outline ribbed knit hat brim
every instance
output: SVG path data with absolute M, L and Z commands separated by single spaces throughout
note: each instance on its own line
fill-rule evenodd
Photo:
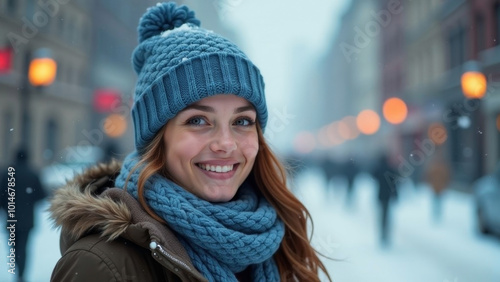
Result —
M 180 111 L 189 105 L 204 98 L 220 94 L 233 94 L 246 99 L 252 103 L 256 110 L 259 123 L 262 128 L 266 126 L 268 115 L 264 92 L 264 83 L 259 70 L 247 58 L 223 53 L 205 54 L 195 58 L 187 59 L 157 79 L 141 94 L 135 102 L 132 112 L 135 131 L 136 148 L 140 151 L 150 142 L 165 123 L 172 118 Z

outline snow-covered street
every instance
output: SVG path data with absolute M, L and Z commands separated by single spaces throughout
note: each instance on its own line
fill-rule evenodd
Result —
M 313 242 L 319 251 L 338 261 L 324 260 L 334 281 L 360 281 L 409 282 L 434 281 L 439 282 L 500 281 L 500 239 L 480 235 L 475 227 L 474 204 L 472 197 L 455 191 L 447 191 L 443 200 L 443 216 L 440 224 L 433 221 L 431 211 L 432 195 L 428 187 L 405 187 L 400 191 L 400 195 L 392 210 L 392 245 L 388 248 L 384 248 L 379 245 L 378 234 L 378 212 L 374 186 L 369 175 L 360 175 L 356 180 L 353 202 L 350 207 L 345 204 L 345 195 L 342 181 L 330 183 L 330 189 L 327 193 L 324 188 L 327 183 L 317 171 L 308 171 L 296 180 L 297 193 L 309 209 L 313 218 L 315 229 Z
M 374 186 L 368 175 L 359 175 L 356 181 L 352 206 L 345 205 L 345 195 L 342 181 L 331 183 L 329 191 L 325 189 L 326 184 L 320 173 L 314 170 L 309 170 L 297 178 L 295 184 L 296 192 L 309 209 L 313 217 L 315 230 L 313 242 L 316 248 L 325 255 L 337 260 L 324 260 L 334 281 L 348 281 L 419 282 L 423 281 L 450 282 L 479 282 L 500 281 L 500 240 L 492 237 L 480 235 L 475 229 L 474 206 L 471 196 L 452 191 L 447 191 L 443 203 L 443 216 L 440 223 L 433 222 L 431 214 L 431 192 L 424 186 L 403 188 L 393 209 L 392 220 L 392 245 L 386 249 L 379 246 L 377 221 L 378 212 L 374 194 Z M 33 252 L 27 263 L 27 281 L 48 281 L 52 270 L 59 257 L 59 232 L 51 228 L 46 211 L 47 201 L 37 207 L 37 227 L 33 231 L 29 248 Z M 14 281 L 14 277 L 7 272 L 6 232 L 1 232 L 0 239 L 5 243 L 0 245 L 2 271 L 0 275 L 0 281 Z

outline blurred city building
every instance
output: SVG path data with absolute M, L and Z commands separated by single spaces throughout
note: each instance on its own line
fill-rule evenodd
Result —
M 442 1 L 427 0 L 415 2 L 405 2 L 402 7 L 402 12 L 398 15 L 405 19 L 398 22 L 399 34 L 397 42 L 399 48 L 398 53 L 403 63 L 400 69 L 387 72 L 387 77 L 397 76 L 399 78 L 398 89 L 389 95 L 403 98 L 409 105 L 410 110 L 407 121 L 397 128 L 399 132 L 398 136 L 402 146 L 398 153 L 413 164 L 412 180 L 417 181 L 422 177 L 423 167 L 429 158 L 432 150 L 425 150 L 422 144 L 430 144 L 427 128 L 432 122 L 441 122 L 446 103 L 440 98 L 441 84 L 444 74 L 446 58 L 444 47 L 444 41 L 441 31 L 439 15 Z M 390 49 L 389 44 L 382 49 Z M 459 98 L 464 96 L 459 92 Z M 385 1 L 386 5 L 391 1 Z
M 397 164 L 402 177 L 420 181 L 423 170 L 439 146 L 453 172 L 454 187 L 461 189 L 470 189 L 470 184 L 476 179 L 492 170 L 500 156 L 500 50 L 500 0 L 438 0 L 404 1 L 387 0 L 367 1 L 352 0 L 350 7 L 343 16 L 340 29 L 332 38 L 331 47 L 323 60 L 316 65 L 317 75 L 321 74 L 319 92 L 321 105 L 314 110 L 314 116 L 320 116 L 323 122 L 316 126 L 315 138 L 321 143 L 321 128 L 350 116 L 356 116 L 362 109 L 371 109 L 377 112 L 381 119 L 380 127 L 374 134 L 365 134 L 321 148 L 310 153 L 345 155 L 357 152 L 374 161 L 380 150 L 389 151 Z M 463 95 L 461 76 L 472 69 L 486 75 L 487 90 L 484 96 L 471 99 Z M 383 111 L 384 102 L 395 96 L 404 102 L 404 117 L 401 123 L 389 123 Z M 308 84 L 312 79 L 306 78 Z
M 494 83 L 498 72 L 498 62 L 480 55 L 494 52 L 498 47 L 497 41 L 500 24 L 499 1 L 485 0 L 440 1 L 428 0 L 407 3 L 407 15 L 405 45 L 407 61 L 405 76 L 406 84 L 402 96 L 415 110 L 416 127 L 412 127 L 408 134 L 402 136 L 405 149 L 402 154 L 407 156 L 416 151 L 424 152 L 426 160 L 430 158 L 434 150 L 427 152 L 418 146 L 417 142 L 431 141 L 436 146 L 443 146 L 452 169 L 456 188 L 467 189 L 472 181 L 491 171 L 499 157 L 498 142 L 498 130 L 495 126 L 498 103 L 494 103 L 498 98 L 498 83 Z M 474 66 L 487 77 L 487 94 L 481 99 L 467 99 L 462 91 L 461 77 L 470 67 Z M 441 125 L 446 137 L 442 144 L 432 136 L 433 126 L 437 124 Z
M 89 118 L 91 111 L 88 95 L 89 89 L 87 77 L 89 70 L 92 22 L 89 1 L 67 1 L 66 5 L 53 1 L 45 1 L 48 5 L 41 5 L 35 1 L 5 1 L 0 1 L 0 49 L 9 51 L 11 63 L 9 68 L 0 73 L 0 111 L 1 115 L 0 148 L 0 158 L 7 161 L 11 151 L 21 142 L 22 123 L 21 118 L 22 105 L 27 103 L 29 116 L 27 141 L 33 162 L 39 165 L 51 161 L 58 150 L 75 142 L 79 138 L 81 129 L 90 127 Z M 36 88 L 23 84 L 26 74 L 26 62 L 40 48 L 50 49 L 51 56 L 57 61 L 57 78 L 50 86 Z M 22 99 L 20 93 L 27 86 L 29 99 Z
M 145 1 L 131 0 L 118 2 L 110 0 L 49 0 L 45 1 L 25 0 L 0 0 L 0 160 L 8 160 L 13 150 L 25 139 L 31 153 L 33 164 L 38 168 L 54 162 L 63 162 L 68 148 L 86 148 L 93 146 L 102 148 L 108 156 L 120 159 L 134 147 L 134 137 L 130 114 L 136 77 L 131 65 L 131 55 L 137 44 L 137 25 L 146 8 L 155 5 L 158 1 Z M 40 48 L 49 49 L 52 57 L 57 63 L 57 75 L 55 81 L 49 86 L 36 87 L 22 84 L 27 74 L 25 61 L 33 56 Z M 221 24 L 219 13 L 225 8 L 216 1 L 176 1 L 180 4 L 186 4 L 195 10 L 204 28 L 214 30 L 236 41 L 236 35 Z M 22 137 L 22 106 L 26 102 L 28 106 L 28 138 Z M 71 153 L 75 159 L 86 160 L 87 149 Z M 28 88 L 28 98 L 21 95 L 23 86 Z

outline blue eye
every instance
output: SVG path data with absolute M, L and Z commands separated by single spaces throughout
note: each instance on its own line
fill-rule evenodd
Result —
M 251 119 L 249 118 L 241 118 L 237 120 L 234 123 L 235 125 L 240 126 L 250 126 L 256 123 Z
M 187 120 L 186 124 L 191 125 L 199 126 L 204 125 L 208 124 L 207 123 L 204 118 L 200 117 L 194 117 Z

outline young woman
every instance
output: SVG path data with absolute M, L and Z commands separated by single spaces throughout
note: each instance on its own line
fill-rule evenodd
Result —
M 175 3 L 161 3 L 146 12 L 139 24 L 139 45 L 133 53 L 133 62 L 138 78 L 132 115 L 134 123 L 136 148 L 121 165 L 114 163 L 93 167 L 56 192 L 50 208 L 55 222 L 61 227 L 61 257 L 53 272 L 52 281 L 318 281 L 318 271 L 328 274 L 308 240 L 306 224 L 311 215 L 286 187 L 286 175 L 282 165 L 267 146 L 263 136 L 267 118 L 263 79 L 258 69 L 233 43 L 212 32 L 199 28 L 199 22 L 185 6 L 177 7 Z

